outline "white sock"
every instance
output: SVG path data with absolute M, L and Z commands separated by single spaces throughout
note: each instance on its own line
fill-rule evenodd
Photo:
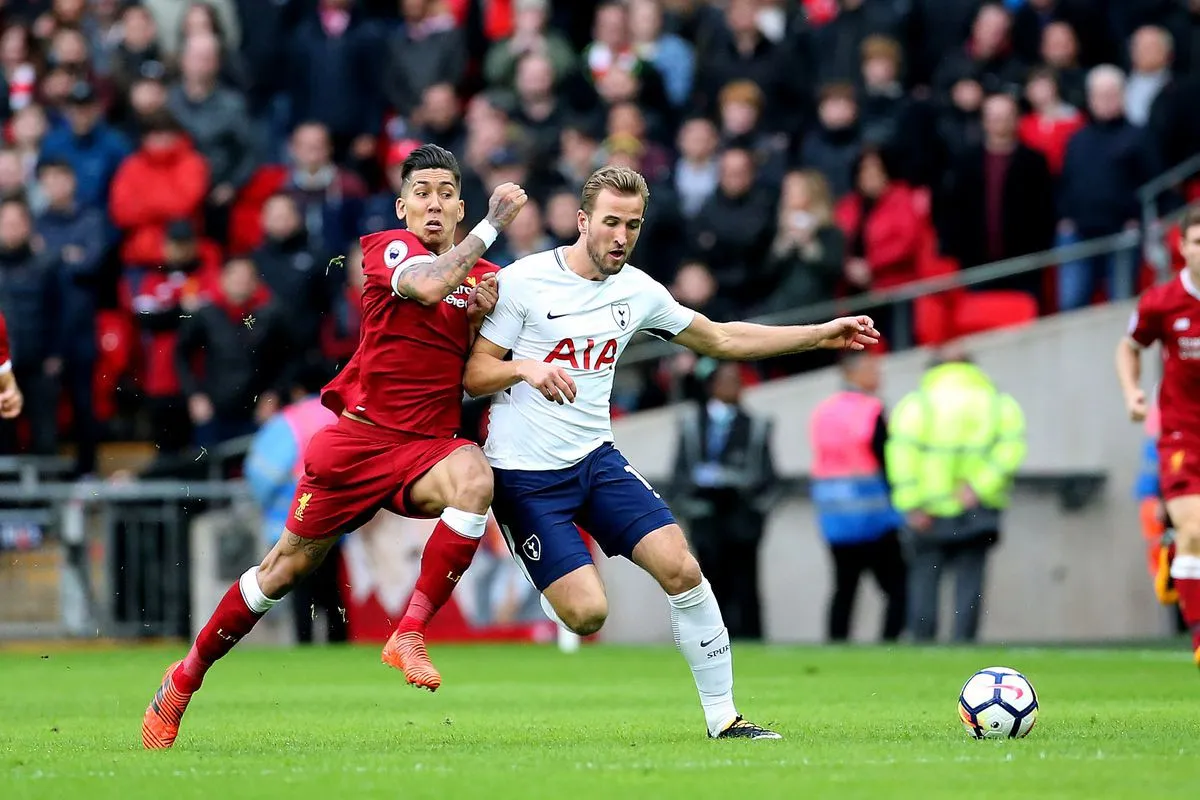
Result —
M 550 601 L 546 598 L 544 594 L 539 594 L 539 599 L 542 610 L 550 620 L 554 622 L 562 628 L 566 627 L 555 611 Z
M 254 566 L 247 570 L 239 579 L 239 586 L 243 599 L 250 610 L 258 614 L 264 614 L 280 602 L 281 600 L 267 597 L 259 585 L 257 577 L 258 567 Z
M 1177 580 L 1196 579 L 1200 579 L 1200 556 L 1186 555 L 1178 555 L 1178 553 L 1172 561 L 1170 573 L 1171 577 Z
M 715 596 L 707 579 L 703 579 L 700 585 L 686 592 L 668 597 L 671 607 L 671 622 L 676 646 L 691 667 L 709 732 L 715 736 L 736 720 L 737 713 L 733 697 L 733 677 L 731 649 L 727 631 Z
M 464 537 L 471 539 L 481 539 L 485 533 L 488 516 L 453 508 L 447 506 L 440 516 L 441 521 L 454 531 Z

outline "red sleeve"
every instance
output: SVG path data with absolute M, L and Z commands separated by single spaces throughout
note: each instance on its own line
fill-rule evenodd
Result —
M 407 230 L 397 230 L 371 236 L 363 245 L 363 268 L 366 284 L 378 286 L 394 293 L 394 279 L 407 268 L 418 264 L 431 262 L 434 258 L 416 236 Z
M 0 372 L 6 371 L 11 368 L 11 358 L 9 340 L 7 325 L 4 315 L 0 312 Z
M 1158 293 L 1152 290 L 1142 295 L 1135 310 L 1131 316 L 1128 330 L 1128 334 L 1131 339 L 1142 347 L 1148 347 L 1158 340 L 1162 338 L 1162 321 L 1163 315 L 1161 309 L 1156 301 Z

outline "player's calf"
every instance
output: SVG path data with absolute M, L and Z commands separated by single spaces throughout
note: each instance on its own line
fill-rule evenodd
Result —
M 1200 496 L 1177 497 L 1168 502 L 1168 512 L 1175 525 L 1175 555 L 1171 562 L 1170 573 L 1178 598 L 1180 612 L 1191 633 L 1193 650 L 1198 665 L 1200 665 Z

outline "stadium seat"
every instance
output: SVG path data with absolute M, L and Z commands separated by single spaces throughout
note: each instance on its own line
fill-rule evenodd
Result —
M 1038 319 L 1037 301 L 1028 293 L 1017 291 L 985 291 L 975 293 L 965 292 L 956 300 L 954 311 L 954 328 L 957 336 L 961 336 L 1028 323 Z

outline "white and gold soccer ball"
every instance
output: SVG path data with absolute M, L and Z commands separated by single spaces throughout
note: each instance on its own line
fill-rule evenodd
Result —
M 968 679 L 962 688 L 959 700 L 959 716 L 968 735 L 975 739 L 994 738 L 1023 738 L 1033 729 L 1039 709 L 1036 692 L 1027 678 L 1015 669 L 1004 667 L 988 667 L 977 672 Z

